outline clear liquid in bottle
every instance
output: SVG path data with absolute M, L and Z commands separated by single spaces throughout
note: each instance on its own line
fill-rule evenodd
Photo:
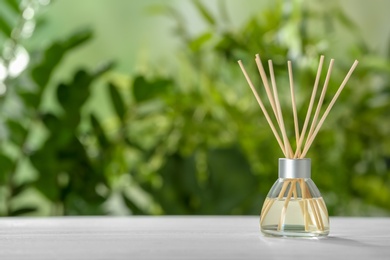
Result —
M 262 209 L 260 219 L 260 227 L 263 234 L 272 236 L 299 237 L 320 237 L 329 235 L 329 219 L 327 209 L 324 201 L 318 189 L 310 177 L 310 159 L 287 159 L 283 158 L 279 160 L 279 179 L 274 183 L 265 200 Z

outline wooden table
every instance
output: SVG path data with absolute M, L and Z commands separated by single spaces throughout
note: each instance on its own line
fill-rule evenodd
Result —
M 178 217 L 79 217 L 57 218 L 0 218 L 0 260 L 25 259 L 49 260 L 60 259 L 94 259 L 195 259 L 297 259 L 301 260 L 310 259 L 344 259 L 390 259 L 390 218 L 331 218 L 331 232 L 329 238 L 319 239 L 294 239 L 265 237 L 259 233 L 258 217 L 227 216 L 203 217 Z

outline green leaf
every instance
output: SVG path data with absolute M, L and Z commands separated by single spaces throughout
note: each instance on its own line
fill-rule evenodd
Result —
M 42 92 L 46 86 L 51 76 L 51 74 L 54 70 L 61 60 L 64 54 L 64 51 L 60 43 L 57 42 L 52 45 L 45 51 L 43 60 L 42 61 L 39 65 L 32 69 L 32 78 L 37 84 L 40 88 Z
M 194 0 L 194 4 L 202 16 L 210 25 L 214 25 L 216 24 L 215 20 L 211 14 L 203 4 L 198 0 Z
M 112 83 L 110 83 L 109 86 L 109 90 L 112 103 L 114 107 L 115 111 L 117 115 L 123 123 L 125 117 L 126 111 L 124 102 L 116 86 Z
M 75 33 L 65 40 L 64 40 L 62 44 L 65 50 L 73 49 L 74 48 L 88 41 L 93 37 L 93 33 L 91 30 L 87 29 L 82 29 Z
M 19 5 L 19 1 L 15 0 L 4 0 L 4 3 L 12 10 L 17 14 L 21 13 L 22 10 L 20 9 Z
M 12 188 L 11 196 L 13 197 L 17 197 L 18 195 L 22 193 L 31 186 L 32 183 L 28 182 L 24 182 L 26 183 L 23 183 L 19 185 Z
M 57 87 L 57 98 L 60 104 L 64 109 L 71 104 L 71 103 L 70 86 L 66 84 L 62 83 L 60 83 Z
M 145 212 L 140 209 L 136 204 L 127 197 L 125 193 L 122 193 L 122 196 L 123 200 L 128 208 L 130 209 L 133 215 L 145 215 Z
M 0 15 L 0 32 L 2 32 L 6 37 L 10 37 L 12 32 L 12 28 L 4 18 L 4 17 Z
M 125 141 L 126 144 L 130 147 L 132 147 L 141 151 L 143 151 L 143 148 L 139 145 L 131 140 L 127 137 L 126 137 L 124 141 Z
M 94 78 L 87 72 L 83 70 L 78 70 L 74 76 L 73 81 L 69 84 L 64 84 L 62 83 L 58 85 L 57 94 L 58 101 L 68 115 L 80 114 L 80 110 L 81 108 L 88 98 L 90 94 L 90 90 L 89 86 Z
M 7 125 L 10 131 L 10 138 L 12 142 L 19 146 L 22 146 L 25 140 L 26 136 L 28 132 L 26 128 L 23 126 L 17 121 L 9 119 L 8 121 L 7 119 Z
M 57 173 L 61 170 L 58 161 L 56 147 L 51 144 L 53 143 L 46 143 L 42 148 L 34 153 L 30 156 L 30 160 L 35 169 L 39 172 L 38 178 L 33 184 L 36 189 L 40 192 L 48 199 L 53 202 L 57 202 L 58 200 L 60 191 L 59 191 L 57 183 L 58 183 L 58 178 Z
M 32 206 L 27 206 L 25 207 L 14 210 L 13 210 L 8 214 L 11 216 L 17 216 L 24 215 L 37 211 L 37 208 Z
M 19 95 L 27 106 L 33 109 L 34 109 L 38 106 L 40 99 L 38 94 L 30 92 L 20 92 Z
M 137 77 L 136 77 L 133 83 L 133 95 L 135 99 L 137 102 L 141 102 L 149 100 L 157 97 L 171 90 L 172 86 L 172 81 L 168 79 L 157 79 L 151 82 L 148 82 L 143 76 L 139 76 Z
M 53 44 L 45 51 L 44 56 L 40 64 L 37 65 L 32 71 L 32 76 L 33 80 L 37 83 L 42 92 L 43 91 L 50 79 L 52 73 L 56 67 L 60 62 L 64 56 L 69 50 L 74 48 L 84 43 L 89 40 L 92 36 L 91 31 L 87 30 L 82 30 L 72 35 L 67 39 L 63 41 L 58 41 Z
M 210 40 L 212 38 L 213 34 L 209 32 L 205 32 L 207 33 L 202 34 L 198 37 L 190 42 L 189 47 L 190 47 L 192 51 L 196 52 L 200 50 L 206 42 Z
M 51 133 L 55 133 L 61 130 L 61 122 L 59 118 L 55 115 L 51 113 L 46 113 L 41 116 L 42 121 Z
M 5 184 L 7 181 L 8 177 L 10 173 L 13 169 L 14 165 L 14 163 L 9 157 L 5 155 L 0 153 L 0 184 Z
M 94 78 L 97 78 L 103 74 L 109 71 L 115 67 L 115 62 L 109 61 L 110 62 L 105 62 L 100 65 L 94 70 L 92 74 Z
M 74 114 L 80 114 L 82 106 L 83 106 L 90 96 L 90 90 L 91 84 L 95 79 L 99 77 L 105 72 L 112 68 L 112 62 L 106 65 L 101 67 L 97 70 L 91 73 L 84 70 L 80 70 L 75 73 L 74 77 L 72 82 L 67 84 L 62 83 L 58 85 L 57 92 L 57 97 L 60 104 L 64 110 L 70 117 Z
M 220 53 L 227 57 L 230 57 L 235 50 L 237 51 L 238 50 L 245 49 L 240 42 L 238 42 L 234 35 L 232 35 L 229 33 L 224 33 L 223 36 L 215 46 L 215 50 Z
M 143 76 L 140 76 L 136 77 L 133 83 L 133 95 L 136 101 L 141 102 L 149 99 L 151 95 L 150 96 L 150 91 L 147 89 L 149 85 L 145 78 Z
M 109 141 L 105 134 L 105 133 L 100 123 L 97 118 L 94 114 L 91 114 L 90 117 L 91 124 L 93 128 L 93 130 L 99 141 L 101 147 L 108 147 L 109 143 Z

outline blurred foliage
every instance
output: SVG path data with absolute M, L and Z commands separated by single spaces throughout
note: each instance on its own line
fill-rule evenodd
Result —
M 181 60 L 177 70 L 172 73 L 174 96 L 166 91 L 158 98 L 166 103 L 141 121 L 152 119 L 157 126 L 153 135 L 157 138 L 152 149 L 156 158 L 145 159 L 149 163 L 156 159 L 160 164 L 156 167 L 148 165 L 152 169 L 135 171 L 132 176 L 153 198 L 164 214 L 257 214 L 268 191 L 277 177 L 277 158 L 282 155 L 236 63 L 240 58 L 249 68 L 251 75 L 258 75 L 254 63 L 254 53 L 260 53 L 263 60 L 273 59 L 285 114 L 290 113 L 287 67 L 287 59 L 291 59 L 295 67 L 294 75 L 297 87 L 300 118 L 304 118 L 315 77 L 320 54 L 336 58 L 336 65 L 325 102 L 329 102 L 333 94 L 341 83 L 354 59 L 360 59 L 359 66 L 308 155 L 313 161 L 313 178 L 325 197 L 331 215 L 364 215 L 389 214 L 390 185 L 389 174 L 389 135 L 390 131 L 389 110 L 389 62 L 368 48 L 358 29 L 334 1 L 320 9 L 303 1 L 277 1 L 239 28 L 230 27 L 226 9 L 221 4 L 219 14 L 212 13 L 199 1 L 194 1 L 194 5 L 209 28 L 199 35 L 191 35 L 185 27 L 186 18 L 170 7 L 165 11 L 177 20 L 176 33 L 182 40 Z M 293 130 L 291 117 L 287 117 L 289 129 Z M 252 77 L 261 89 L 259 77 Z M 154 93 L 153 86 L 149 84 L 148 89 Z M 133 119 L 131 124 L 136 125 L 137 119 Z
M 16 26 L 10 33 L 4 25 L 2 30 L 8 38 L 6 43 L 12 42 L 15 50 L 9 60 L 3 58 L 5 66 L 5 92 L 1 98 L 1 146 L 0 161 L 2 173 L 0 181 L 2 196 L 1 214 L 13 216 L 36 212 L 40 205 L 28 203 L 18 198 L 33 190 L 40 192 L 52 205 L 52 214 L 102 214 L 101 205 L 106 199 L 96 191 L 96 185 L 105 185 L 107 181 L 98 163 L 90 160 L 85 147 L 79 142 L 82 107 L 90 96 L 90 89 L 92 82 L 111 68 L 110 64 L 101 67 L 92 72 L 81 70 L 77 71 L 70 83 L 60 83 L 54 87 L 61 112 L 47 111 L 41 106 L 47 94 L 53 73 L 67 53 L 91 39 L 92 33 L 86 30 L 75 33 L 64 40 L 60 40 L 41 50 L 34 51 L 32 56 L 22 57 L 29 60 L 28 68 L 16 77 L 12 75 L 11 64 L 21 54 L 16 51 L 22 47 L 23 39 L 15 36 L 15 31 L 24 29 Z M 17 1 L 9 0 L 7 4 L 12 3 L 20 9 L 15 15 L 24 18 L 31 5 L 23 5 Z M 34 168 L 36 174 L 31 174 Z
M 233 28 L 222 0 L 218 13 L 211 12 L 201 1 L 193 1 L 194 7 L 207 26 L 205 32 L 194 35 L 186 28 L 186 17 L 173 8 L 165 6 L 160 10 L 176 21 L 175 33 L 182 43 L 176 68 L 164 73 L 152 70 L 135 76 L 129 82 L 119 75 L 108 76 L 106 101 L 112 106 L 112 118 L 101 118 L 92 110 L 84 110 L 85 105 L 91 98 L 91 89 L 112 66 L 108 65 L 91 70 L 77 70 L 69 82 L 53 82 L 53 73 L 67 54 L 93 37 L 91 31 L 81 31 L 41 49 L 32 51 L 28 67 L 18 76 L 5 78 L 6 91 L 1 98 L 0 144 L 1 188 L 0 214 L 5 215 L 40 214 L 42 205 L 50 205 L 50 215 L 103 214 L 258 214 L 267 193 L 277 177 L 277 160 L 282 154 L 247 85 L 236 61 L 242 59 L 258 88 L 262 89 L 254 61 L 254 54 L 260 53 L 262 60 L 272 59 L 285 115 L 290 112 L 287 66 L 287 59 L 293 61 L 299 117 L 304 118 L 315 77 L 319 56 L 333 57 L 336 61 L 325 102 L 329 102 L 355 58 L 360 63 L 313 145 L 308 155 L 313 161 L 313 179 L 323 194 L 331 215 L 390 215 L 390 140 L 390 102 L 389 59 L 369 49 L 358 29 L 334 1 L 322 3 L 322 8 L 304 1 L 275 1 L 238 28 Z M 13 24 L 0 19 L 0 29 L 4 36 L 12 39 Z M 50 90 L 54 90 L 56 107 L 48 109 L 42 105 L 46 99 L 53 99 Z M 27 194 L 40 193 L 35 203 L 28 202 Z M 287 124 L 292 131 L 291 118 L 286 116 Z M 15 18 L 24 11 L 15 9 Z

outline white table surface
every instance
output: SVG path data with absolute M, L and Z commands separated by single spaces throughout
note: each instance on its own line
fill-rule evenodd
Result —
M 60 259 L 195 259 L 297 259 L 301 260 L 310 259 L 390 259 L 390 218 L 331 218 L 331 232 L 328 238 L 320 239 L 294 239 L 265 237 L 259 232 L 258 217 L 226 216 L 204 217 L 79 217 L 57 218 L 0 218 L 0 260 L 25 259 L 49 260 Z

